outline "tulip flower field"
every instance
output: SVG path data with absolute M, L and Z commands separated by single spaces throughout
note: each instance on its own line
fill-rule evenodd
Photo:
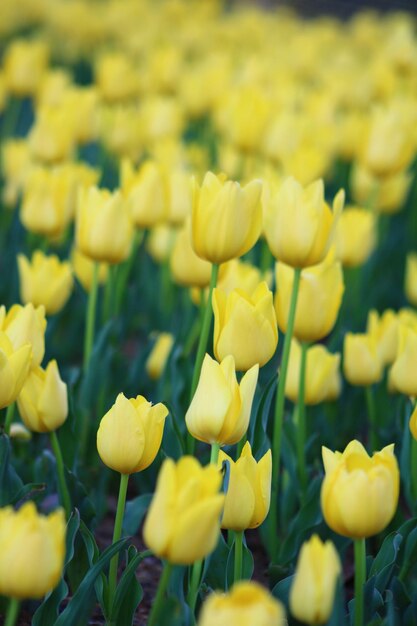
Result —
M 417 612 L 417 18 L 409 13 L 359 11 L 344 21 L 324 15 L 307 20 L 288 8 L 212 0 L 1 0 L 0 15 L 0 623 L 9 626 L 299 626 L 416 626 Z

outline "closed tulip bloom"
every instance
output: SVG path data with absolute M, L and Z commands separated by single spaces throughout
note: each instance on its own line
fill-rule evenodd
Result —
M 121 186 L 122 192 L 127 204 L 128 210 L 135 225 L 139 228 L 150 228 L 165 220 L 167 216 L 168 204 L 168 190 L 166 177 L 160 165 L 153 161 L 147 161 L 142 164 L 136 173 L 131 162 L 127 160 L 123 160 L 121 168 Z
M 307 350 L 307 357 L 305 381 L 305 394 L 304 401 L 306 405 L 315 405 L 331 399 L 335 399 L 340 391 L 341 384 L 340 377 L 340 354 L 332 354 L 322 345 L 314 345 Z M 292 339 L 285 389 L 285 396 L 295 403 L 299 402 L 298 401 L 301 358 L 301 348 L 299 343 L 296 339 Z
M 373 209 L 382 214 L 394 214 L 399 212 L 403 208 L 412 180 L 412 176 L 406 171 L 402 171 L 382 178 L 378 178 L 373 175 L 361 163 L 356 163 L 352 169 L 351 181 L 352 193 L 355 201 L 365 206 L 371 203 Z
M 179 230 L 177 235 L 170 259 L 170 268 L 173 279 L 176 283 L 185 286 L 202 288 L 208 286 L 210 282 L 211 272 L 211 264 L 197 256 L 192 246 L 191 237 L 191 221 L 187 220 L 183 227 Z
M 32 41 L 21 39 L 16 39 L 10 44 L 5 52 L 3 65 L 7 87 L 10 93 L 19 97 L 31 96 L 35 94 L 47 68 L 49 52 L 45 43 L 40 41 Z
M 284 626 L 288 623 L 285 618 L 285 611 L 282 604 L 272 596 L 270 592 L 255 581 L 241 581 L 236 583 L 228 593 L 216 592 L 211 594 L 205 601 L 201 610 L 198 626 L 255 626 Z
M 407 255 L 406 261 L 405 280 L 405 292 L 407 299 L 413 306 L 417 306 L 417 253 L 411 253 Z
M 76 117 L 73 106 L 69 106 L 61 103 L 59 106 L 43 106 L 38 109 L 34 123 L 30 131 L 28 139 L 32 155 L 38 160 L 48 164 L 58 163 L 70 158 L 74 151 L 76 143 Z
M 169 259 L 176 239 L 176 231 L 171 227 L 165 224 L 160 224 L 152 228 L 146 241 L 146 246 L 149 253 L 155 262 L 162 264 Z
M 367 323 L 367 334 L 372 335 L 375 339 L 377 343 L 377 348 L 380 359 L 383 366 L 390 364 L 395 360 L 398 342 L 398 333 L 399 319 L 396 313 L 392 310 L 388 309 L 380 315 L 374 310 L 369 311 Z
M 298 620 L 310 625 L 317 625 L 326 623 L 330 617 L 334 602 L 335 591 L 338 578 L 342 571 L 340 559 L 334 545 L 331 541 L 322 542 L 318 535 L 313 535 L 310 540 L 303 543 L 297 562 L 294 579 L 290 593 L 290 609 L 293 616 Z
M 417 334 L 416 330 L 408 327 L 401 323 L 399 329 L 398 342 L 398 346 L 396 358 L 390 370 L 390 380 L 393 390 L 412 397 L 417 396 L 417 379 L 415 373 L 417 370 Z
M 70 296 L 73 286 L 73 280 L 70 262 L 61 262 L 56 255 L 46 256 L 40 251 L 35 251 L 30 262 L 24 255 L 19 254 L 17 259 L 19 272 L 21 300 L 26 304 L 30 302 L 35 306 L 44 305 L 46 314 L 52 315 L 58 312 L 64 307 Z
M 375 337 L 369 334 L 360 334 L 346 333 L 344 340 L 344 353 L 343 366 L 345 378 L 350 384 L 358 386 L 368 386 L 380 381 L 382 377 L 383 370 L 377 344 Z
M 323 263 L 303 270 L 301 274 L 296 311 L 294 329 L 294 335 L 299 341 L 314 342 L 319 341 L 328 335 L 335 325 L 341 304 L 344 291 L 343 271 L 340 262 L 336 262 L 326 259 Z M 279 328 L 284 332 L 286 332 L 294 276 L 294 269 L 282 263 L 276 263 L 276 280 L 277 290 L 275 298 L 275 306 Z
M 412 435 L 417 441 L 417 407 L 415 407 L 410 417 L 409 423 L 409 427 Z
M 49 362 L 45 370 L 39 366 L 32 369 L 25 381 L 17 400 L 20 415 L 26 427 L 32 431 L 39 432 L 50 432 L 59 428 L 66 421 L 68 414 L 68 406 L 67 387 L 60 377 L 60 375 L 56 361 L 54 360 Z
M 268 206 L 265 207 L 264 230 L 267 241 L 272 253 L 276 259 L 294 268 L 303 268 L 318 264 L 324 260 L 331 244 L 336 222 L 342 210 L 344 201 L 344 192 L 340 191 L 334 199 L 333 212 L 324 200 L 324 185 L 322 180 L 317 180 L 304 188 L 295 178 L 289 177 L 280 186 L 277 193 L 271 195 Z
M 165 419 L 168 414 L 168 409 L 161 402 L 154 406 L 141 395 L 128 400 L 121 392 L 117 398 L 115 403 L 102 419 L 97 434 L 97 448 L 102 461 L 110 468 L 122 474 L 130 474 L 144 470 L 153 462 L 160 448 L 164 429 Z
M 399 471 L 392 444 L 375 453 L 370 458 L 360 442 L 354 440 L 349 443 L 343 453 L 333 452 L 324 446 L 322 450 L 325 475 L 321 491 L 321 505 L 325 521 L 331 529 L 341 535 L 356 539 L 370 537 L 382 531 L 390 522 L 396 511 L 399 493 Z
M 276 317 L 273 304 L 273 295 L 266 282 L 261 282 L 252 294 L 236 288 L 228 295 L 218 288 L 213 291 L 214 330 L 214 350 L 216 358 L 220 361 L 230 354 L 234 357 L 237 371 L 247 371 L 255 364 L 262 366 L 270 360 L 274 354 L 278 343 L 278 331 Z
M 251 249 L 259 238 L 262 226 L 262 214 L 261 197 L 262 185 L 260 181 L 254 180 L 242 188 L 237 182 L 224 180 L 221 176 L 217 177 L 209 171 L 205 176 L 201 187 L 195 185 L 192 214 L 192 245 L 198 256 L 212 263 L 220 264 L 243 255 Z
M 92 286 L 93 280 L 95 262 L 81 252 L 78 248 L 74 247 L 71 254 L 72 267 L 76 277 L 81 284 L 85 291 L 89 292 Z M 108 263 L 99 263 L 98 280 L 99 284 L 103 284 L 106 282 L 108 273 Z
M 146 362 L 146 371 L 151 379 L 156 380 L 160 378 L 165 368 L 166 364 L 174 343 L 174 336 L 170 333 L 159 333 L 151 352 Z
M 30 172 L 32 165 L 31 157 L 27 139 L 13 139 L 15 138 L 3 142 L 3 146 L 1 152 L 3 174 L 5 182 L 5 187 L 3 191 L 3 198 L 7 207 L 14 208 L 18 201 L 24 187 L 25 182 Z
M 30 344 L 32 348 L 32 365 L 40 365 L 44 356 L 45 348 L 45 333 L 46 327 L 45 310 L 42 305 L 35 308 L 31 302 L 25 306 L 17 305 L 13 305 L 10 309 L 7 314 L 4 306 L 0 307 L 0 328 L 9 338 L 14 349 L 17 350 L 21 347 Z
M 336 227 L 335 236 L 335 243 L 336 255 L 344 267 L 357 267 L 363 265 L 371 255 L 376 245 L 376 224 L 375 215 L 369 211 L 362 209 L 353 207 L 344 210 L 339 219 Z
M 237 443 L 246 432 L 249 424 L 251 410 L 258 377 L 259 366 L 255 365 L 244 375 L 239 385 L 236 378 L 234 359 L 230 354 L 219 364 L 206 353 L 202 366 L 197 389 L 185 417 L 187 427 L 192 436 L 199 440 L 210 444 L 231 445 Z
M 37 513 L 36 508 L 33 502 L 26 502 L 17 512 L 10 507 L 0 509 L 0 543 L 2 547 L 0 558 L 0 594 L 9 597 L 19 599 L 40 599 L 56 587 L 61 578 L 64 565 L 66 524 L 64 512 L 60 509 L 46 516 Z
M 215 549 L 220 535 L 220 517 L 224 503 L 224 495 L 219 492 L 222 478 L 220 473 L 213 464 L 203 468 L 194 457 L 184 456 L 176 463 L 171 459 L 165 460 L 159 473 L 156 488 L 144 526 L 143 535 L 145 543 L 156 556 L 168 560 L 171 564 L 188 565 L 206 557 Z
M 223 265 L 222 270 L 217 283 L 219 289 L 229 295 L 234 289 L 239 289 L 251 294 L 254 292 L 263 278 L 261 271 L 255 266 L 237 259 L 234 259 Z
M 168 220 L 170 224 L 177 225 L 181 225 L 190 213 L 192 209 L 193 191 L 192 183 L 188 170 L 177 168 L 171 171 L 168 177 L 168 199 Z
M 102 56 L 99 60 L 95 69 L 95 73 L 96 83 L 101 96 L 105 101 L 113 103 L 119 102 L 133 97 L 138 94 L 139 80 L 138 82 L 139 75 L 136 67 L 132 59 L 128 56 L 121 52 L 111 52 Z
M 272 458 L 270 449 L 257 463 L 252 454 L 250 443 L 247 441 L 236 464 L 227 454 L 220 450 L 218 462 L 219 468 L 226 459 L 230 464 L 230 476 L 222 520 L 222 528 L 237 531 L 242 531 L 260 526 L 265 519 L 269 511 L 271 490 Z
M 13 403 L 19 394 L 30 369 L 32 354 L 32 349 L 29 343 L 23 345 L 18 348 L 14 348 L 13 344 L 5 332 L 0 331 L 0 408 L 3 408 Z
M 133 237 L 133 227 L 124 202 L 121 193 L 117 191 L 113 193 L 105 189 L 100 189 L 91 186 L 88 190 L 80 190 L 78 202 L 76 224 L 76 245 L 84 254 L 94 260 L 114 264 L 119 263 L 126 259 L 130 254 Z

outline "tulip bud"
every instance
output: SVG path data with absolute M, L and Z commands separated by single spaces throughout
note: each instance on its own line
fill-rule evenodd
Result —
M 40 41 L 31 41 L 24 39 L 15 39 L 8 47 L 4 56 L 3 65 L 7 87 L 10 93 L 19 97 L 32 96 L 37 90 L 48 63 L 48 49 L 44 42 Z
M 322 345 L 316 345 L 308 348 L 307 355 L 304 393 L 305 391 L 304 401 L 306 405 L 315 405 L 327 401 L 335 399 L 340 393 L 341 384 L 340 375 L 340 354 L 332 354 Z M 301 348 L 299 343 L 296 339 L 292 339 L 291 345 L 285 389 L 285 395 L 294 403 L 298 402 L 301 359 Z
M 85 291 L 89 292 L 91 289 L 93 281 L 94 269 L 95 262 L 81 252 L 78 248 L 74 247 L 71 254 L 72 267 L 75 275 L 81 284 Z M 108 264 L 104 263 L 99 263 L 98 280 L 99 284 L 102 284 L 106 282 L 108 273 Z
M 256 364 L 243 376 L 239 386 L 237 381 L 233 356 L 229 355 L 219 364 L 206 353 L 202 366 L 197 389 L 185 417 L 187 428 L 194 438 L 210 444 L 231 445 L 237 443 L 246 432 L 249 424 L 251 410 L 258 377 L 259 366 Z
M 219 289 L 214 289 L 212 301 L 214 316 L 214 350 L 216 357 L 219 361 L 231 354 L 235 360 L 237 370 L 246 371 L 256 364 L 262 366 L 270 360 L 274 354 L 278 343 L 278 331 L 273 302 L 273 295 L 266 282 L 261 282 L 251 296 L 241 290 L 234 290 L 228 295 Z
M 340 263 L 332 262 L 328 257 L 324 262 L 318 265 L 304 269 L 301 274 L 297 303 L 294 330 L 294 335 L 299 341 L 314 342 L 319 341 L 329 334 L 335 325 L 340 307 L 344 290 L 343 272 Z M 279 328 L 286 333 L 294 275 L 294 269 L 282 263 L 276 263 L 276 280 L 277 290 L 275 298 L 275 306 Z
M 171 254 L 170 263 L 170 269 L 174 281 L 180 285 L 196 287 L 205 287 L 209 285 L 211 274 L 211 263 L 200 258 L 194 251 L 191 240 L 191 221 L 187 220 L 183 227 L 179 231 Z
M 102 461 L 110 468 L 122 474 L 130 474 L 144 470 L 153 462 L 159 450 L 163 434 L 165 419 L 168 414 L 168 410 L 163 404 L 159 403 L 153 406 L 142 395 L 128 400 L 121 392 L 117 398 L 115 403 L 101 420 L 97 435 L 97 448 Z
M 0 328 L 8 337 L 15 351 L 27 344 L 30 344 L 32 348 L 32 365 L 39 365 L 42 361 L 45 350 L 45 331 L 46 327 L 45 310 L 42 305 L 36 308 L 30 303 L 24 306 L 18 305 L 13 305 L 7 314 L 4 306 L 0 306 Z
M 369 211 L 357 208 L 347 208 L 341 215 L 337 224 L 335 232 L 335 242 L 336 256 L 341 262 L 344 267 L 357 267 L 362 265 L 367 261 L 374 249 L 376 244 L 375 215 Z
M 66 421 L 68 414 L 68 409 L 67 386 L 61 379 L 57 364 L 53 359 L 44 370 L 39 366 L 31 370 L 23 385 L 17 400 L 20 415 L 27 428 L 35 432 L 50 432 L 59 428 Z
M 174 564 L 188 565 L 206 557 L 215 549 L 220 535 L 220 517 L 224 502 L 224 495 L 219 492 L 222 478 L 220 473 L 213 464 L 203 468 L 195 458 L 185 455 L 176 463 L 171 459 L 165 460 L 159 473 L 155 492 L 144 524 L 143 535 L 145 543 L 154 554 Z
M 160 378 L 165 368 L 166 364 L 174 343 L 174 336 L 170 333 L 159 333 L 152 350 L 146 362 L 146 371 L 151 379 L 156 380 Z
M 254 581 L 240 581 L 234 585 L 227 594 L 219 592 L 212 593 L 203 604 L 198 626 L 254 626 L 286 626 L 285 611 L 283 605 L 258 583 Z
M 307 624 L 314 625 L 325 624 L 329 619 L 332 611 L 337 580 L 342 570 L 339 556 L 332 541 L 322 542 L 318 535 L 313 535 L 310 540 L 303 543 L 297 562 L 294 579 L 290 593 L 290 609 L 293 616 L 298 620 Z
M 243 531 L 249 528 L 255 528 L 261 525 L 269 512 L 270 502 L 272 467 L 271 449 L 266 453 L 258 463 L 254 458 L 248 441 L 243 448 L 240 458 L 235 463 L 224 451 L 219 451 L 218 466 L 222 466 L 223 461 L 227 460 L 230 465 L 230 474 L 222 521 L 222 528 L 237 531 Z
M 32 349 L 29 343 L 16 349 L 5 332 L 0 331 L 0 408 L 3 408 L 13 403 L 16 399 L 22 387 L 30 369 L 32 354 Z
M 355 440 L 350 442 L 343 453 L 330 451 L 326 446 L 322 448 L 325 475 L 321 491 L 321 504 L 325 521 L 331 529 L 341 535 L 356 539 L 369 537 L 378 533 L 386 527 L 394 516 L 397 507 L 399 492 L 399 471 L 392 444 L 369 457 L 361 443 Z
M 80 190 L 78 202 L 76 221 L 76 244 L 84 254 L 96 261 L 102 261 L 113 264 L 123 262 L 130 254 L 133 237 L 133 228 L 120 192 L 113 193 L 105 189 L 100 189 L 91 186 L 88 190 Z
M 362 386 L 368 386 L 380 381 L 383 373 L 381 360 L 378 351 L 376 339 L 373 335 L 346 333 L 344 340 L 344 358 L 343 362 L 344 374 L 348 382 L 353 385 Z
M 195 185 L 192 214 L 192 244 L 195 251 L 198 256 L 212 263 L 220 264 L 243 255 L 253 247 L 260 235 L 262 224 L 262 217 L 261 196 L 262 186 L 260 181 L 255 180 L 242 188 L 237 182 L 227 181 L 208 172 L 205 176 L 201 187 Z
M 10 426 L 10 430 L 9 434 L 10 438 L 19 441 L 25 442 L 30 441 L 32 437 L 32 433 L 22 424 L 17 422 L 13 422 Z
M 40 599 L 55 588 L 61 578 L 64 565 L 66 524 L 63 510 L 59 509 L 47 516 L 39 515 L 33 502 L 27 502 L 16 512 L 10 507 L 0 509 L 0 543 L 2 547 L 0 562 L 0 594 L 6 596 L 19 599 Z
M 162 169 L 158 164 L 152 161 L 147 161 L 142 164 L 139 170 L 135 172 L 131 162 L 123 159 L 121 169 L 121 189 L 127 205 L 128 210 L 135 225 L 139 228 L 149 228 L 159 223 L 164 221 L 167 215 L 168 191 L 166 178 Z
M 417 381 L 415 373 L 417 370 L 417 334 L 416 330 L 408 327 L 401 323 L 399 329 L 398 342 L 398 346 L 396 358 L 390 370 L 390 380 L 393 390 L 406 395 L 414 397 L 417 396 Z
M 399 319 L 395 312 L 391 310 L 385 310 L 381 316 L 374 310 L 370 310 L 368 315 L 367 326 L 367 334 L 375 337 L 377 344 L 377 348 L 380 360 L 383 366 L 392 363 L 395 359 L 397 350 L 398 338 L 398 331 Z
M 417 253 L 411 253 L 407 255 L 406 261 L 405 280 L 405 292 L 407 299 L 413 306 L 417 306 Z
M 70 297 L 73 285 L 72 273 L 70 263 L 66 262 L 61 262 L 56 255 L 46 256 L 39 250 L 34 252 L 31 262 L 22 254 L 18 254 L 18 267 L 19 271 L 21 299 L 25 304 L 30 302 L 35 306 L 43 305 L 47 314 L 51 315 L 58 312 L 63 308 Z
M 316 265 L 324 260 L 330 247 L 336 222 L 342 210 L 344 201 L 344 192 L 340 191 L 335 198 L 333 204 L 333 213 L 326 203 L 324 197 L 324 185 L 322 180 L 315 181 L 305 188 L 293 178 L 289 177 L 283 183 L 276 194 L 271 196 L 265 211 L 264 230 L 267 241 L 272 253 L 276 259 L 294 268 L 303 268 Z

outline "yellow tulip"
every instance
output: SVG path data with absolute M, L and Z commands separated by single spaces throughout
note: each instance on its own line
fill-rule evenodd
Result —
M 378 533 L 386 527 L 394 516 L 397 507 L 399 492 L 399 471 L 392 444 L 369 457 L 361 443 L 355 440 L 350 442 L 343 453 L 333 452 L 326 447 L 322 448 L 325 476 L 321 491 L 321 504 L 325 521 L 331 529 L 341 535 L 356 539 L 369 537 Z
M 417 367 L 417 334 L 416 330 L 406 326 L 404 324 L 400 324 L 399 328 L 397 353 L 396 358 L 390 369 L 390 382 L 392 389 L 400 393 L 413 397 L 417 396 L 417 380 L 415 374 Z
M 14 348 L 13 344 L 5 332 L 0 331 L 0 408 L 3 408 L 13 403 L 16 399 L 22 387 L 30 369 L 32 354 L 32 349 L 29 343 L 23 345 L 18 348 Z
M 146 241 L 146 246 L 150 255 L 156 262 L 161 264 L 168 260 L 170 256 L 175 243 L 176 233 L 173 228 L 165 224 L 160 224 L 152 228 Z
M 415 407 L 410 417 L 409 423 L 409 427 L 412 435 L 417 441 L 417 407 Z
M 192 245 L 198 256 L 212 263 L 220 264 L 243 255 L 253 247 L 260 235 L 262 224 L 261 192 L 262 186 L 260 181 L 254 180 L 242 188 L 237 182 L 228 181 L 209 172 L 205 176 L 200 188 L 196 183 L 195 188 L 192 213 Z
M 230 474 L 228 488 L 226 496 L 222 521 L 222 528 L 237 531 L 242 531 L 260 526 L 265 519 L 269 511 L 271 490 L 272 458 L 270 449 L 257 463 L 252 454 L 251 447 L 248 441 L 242 451 L 240 458 L 235 462 L 226 454 L 222 451 L 219 452 L 218 465 L 221 469 L 223 461 L 228 461 L 230 465 Z
M 379 179 L 371 174 L 362 164 L 356 163 L 352 170 L 351 181 L 352 193 L 356 202 L 365 206 L 371 204 L 373 209 L 384 214 L 393 214 L 398 212 L 402 209 L 412 181 L 412 176 L 406 171 L 401 171 L 395 174 Z
M 380 381 L 383 373 L 382 363 L 379 355 L 377 342 L 375 336 L 368 334 L 360 334 L 346 333 L 344 340 L 344 352 L 343 367 L 345 377 L 350 384 L 360 386 L 368 386 Z
M 336 226 L 335 237 L 335 244 L 336 256 L 345 267 L 357 267 L 364 264 L 373 252 L 376 244 L 376 222 L 374 214 L 369 211 L 358 208 L 352 207 L 343 211 Z
M 278 343 L 278 331 L 273 302 L 273 295 L 266 282 L 261 282 L 251 295 L 239 289 L 235 289 L 228 295 L 218 288 L 214 290 L 212 302 L 214 314 L 214 350 L 216 357 L 219 361 L 231 354 L 234 358 L 237 370 L 246 371 L 255 364 L 262 366 L 270 360 L 274 354 Z
M 63 308 L 70 297 L 73 285 L 73 281 L 71 267 L 69 262 L 61 262 L 56 255 L 47 256 L 37 249 L 34 253 L 30 262 L 24 255 L 19 254 L 17 259 L 19 272 L 21 300 L 25 304 L 30 302 L 35 306 L 43 305 L 47 314 L 51 315 L 57 313 Z
M 68 70 L 61 68 L 55 68 L 51 69 L 48 69 L 43 75 L 36 93 L 36 107 L 44 105 L 55 106 L 60 104 L 68 91 L 71 87 L 72 78 L 70 73 Z
M 31 168 L 31 157 L 27 139 L 11 139 L 4 142 L 1 153 L 3 174 L 5 181 L 5 188 L 3 192 L 3 197 L 5 204 L 9 207 L 14 208 L 22 192 Z
M 32 155 L 37 159 L 47 164 L 54 164 L 71 158 L 75 148 L 76 142 L 76 114 L 73 106 L 69 106 L 61 103 L 59 106 L 43 106 L 37 111 L 35 122 L 30 131 L 28 139 Z
M 224 358 L 220 364 L 206 354 L 202 365 L 200 377 L 196 391 L 185 417 L 187 427 L 192 436 L 201 441 L 212 444 L 231 445 L 238 442 L 246 432 L 249 424 L 251 410 L 258 377 L 259 366 L 255 365 L 244 375 L 239 385 L 236 378 L 234 359 L 230 355 Z
M 312 342 L 319 341 L 329 334 L 335 325 L 341 304 L 344 290 L 343 273 L 340 262 L 336 262 L 326 259 L 323 263 L 304 269 L 301 274 L 296 311 L 294 330 L 294 336 L 301 341 Z M 277 290 L 275 298 L 275 306 L 279 328 L 284 332 L 286 332 L 290 302 L 294 277 L 294 270 L 280 261 L 276 266 L 276 280 Z
M 213 551 L 217 544 L 220 532 L 220 517 L 224 503 L 224 495 L 219 492 L 222 478 L 220 473 L 213 464 L 203 468 L 194 457 L 184 456 L 176 463 L 171 459 L 165 460 L 159 473 L 156 488 L 144 526 L 143 535 L 145 543 L 154 554 L 174 564 L 188 565 L 204 558 Z
M 413 306 L 417 306 L 417 253 L 411 253 L 407 255 L 406 261 L 405 280 L 405 291 L 407 299 Z
M 168 177 L 168 215 L 167 217 L 170 224 L 177 225 L 181 225 L 191 212 L 192 208 L 192 185 L 189 172 L 185 169 L 175 168 L 170 173 Z
M 390 364 L 395 360 L 398 342 L 398 332 L 399 318 L 393 310 L 389 309 L 383 312 L 381 316 L 374 310 L 369 311 L 367 323 L 367 334 L 375 337 L 378 352 L 382 365 Z
M 211 264 L 197 256 L 192 246 L 191 233 L 191 221 L 187 220 L 183 227 L 179 230 L 172 251 L 170 261 L 170 269 L 174 281 L 181 285 L 193 287 L 205 287 L 209 285 L 211 274 Z
M 83 287 L 85 291 L 89 292 L 92 286 L 95 262 L 81 252 L 78 248 L 74 247 L 71 253 L 71 257 L 72 267 L 75 275 Z M 108 273 L 108 264 L 104 263 L 99 263 L 98 280 L 99 284 L 102 284 L 106 282 Z
M 242 290 L 250 294 L 254 292 L 263 279 L 261 272 L 257 267 L 246 262 L 241 261 L 238 259 L 233 259 L 222 266 L 217 285 L 219 289 L 228 295 L 234 290 L 237 289 Z
M 268 206 L 265 207 L 264 230 L 267 241 L 272 253 L 276 259 L 294 268 L 303 268 L 317 264 L 323 261 L 329 249 L 338 217 L 342 210 L 344 201 L 344 192 L 340 191 L 334 199 L 332 211 L 326 203 L 324 197 L 324 185 L 322 180 L 317 180 L 304 188 L 295 178 L 289 177 L 280 186 L 277 193 L 271 195 Z
M 61 578 L 64 565 L 66 524 L 63 510 L 60 509 L 46 516 L 37 513 L 36 508 L 33 502 L 27 502 L 16 512 L 10 507 L 0 509 L 0 543 L 2 547 L 0 562 L 0 594 L 17 599 L 40 599 L 55 588 Z
M 7 314 L 4 306 L 0 306 L 0 331 L 3 331 L 8 337 L 15 351 L 29 343 L 32 348 L 32 366 L 39 365 L 42 361 L 45 351 L 45 331 L 46 327 L 45 310 L 42 305 L 35 307 L 30 303 L 24 306 L 18 305 L 13 305 L 10 309 Z
M 96 83 L 101 96 L 105 101 L 113 103 L 125 100 L 132 98 L 138 94 L 139 82 L 139 74 L 133 60 L 128 56 L 120 52 L 111 52 L 104 55 L 99 59 L 95 69 L 95 73 Z
M 322 542 L 318 535 L 313 535 L 310 540 L 303 543 L 297 562 L 294 579 L 290 592 L 290 609 L 293 616 L 299 621 L 312 625 L 317 625 L 326 623 L 330 617 L 334 602 L 335 591 L 338 578 L 342 570 L 340 559 L 335 547 L 331 541 Z
M 121 158 L 128 158 L 136 161 L 142 153 L 143 140 L 140 116 L 137 104 L 131 105 L 113 105 L 109 107 L 101 107 L 99 111 L 99 135 L 104 145 L 108 151 Z
M 15 439 L 19 441 L 24 441 L 24 442 L 32 440 L 32 433 L 22 424 L 17 422 L 13 422 L 10 426 L 10 430 L 9 435 L 11 439 Z
M 105 189 L 100 189 L 91 186 L 88 190 L 81 189 L 79 194 L 76 221 L 76 244 L 83 254 L 96 261 L 102 261 L 113 264 L 121 262 L 129 257 L 133 239 L 133 227 L 124 202 L 121 193 L 117 191 L 113 193 Z
M 159 450 L 161 444 L 166 416 L 168 415 L 168 410 L 163 404 L 159 403 L 153 406 L 142 395 L 128 400 L 121 392 L 117 398 L 115 403 L 101 420 L 97 435 L 97 448 L 102 461 L 110 468 L 122 474 L 130 474 L 144 470 L 153 462 Z
M 283 605 L 273 597 L 271 593 L 255 581 L 240 581 L 234 585 L 227 594 L 219 592 L 212 593 L 203 604 L 200 617 L 197 626 L 255 626 L 286 626 L 285 611 Z
M 160 378 L 165 368 L 166 364 L 174 343 L 174 336 L 170 333 L 165 332 L 163 333 L 159 333 L 154 345 L 145 365 L 147 373 L 151 379 L 156 380 Z
M 99 129 L 98 120 L 98 92 L 94 87 L 88 86 L 78 86 L 72 85 L 70 89 L 66 90 L 64 100 L 65 106 L 72 108 L 77 112 L 74 122 L 74 138 L 77 144 L 84 145 L 89 143 L 97 139 Z
M 39 366 L 32 369 L 26 379 L 17 399 L 18 406 L 20 415 L 24 423 L 29 430 L 37 432 L 50 432 L 56 430 L 64 423 L 68 415 L 68 407 L 67 386 L 61 379 L 57 364 L 55 360 L 49 362 L 45 370 Z
M 149 228 L 165 220 L 167 216 L 168 204 L 168 190 L 166 177 L 161 167 L 155 161 L 145 161 L 136 173 L 131 162 L 123 159 L 121 169 L 121 190 L 126 201 L 129 212 L 134 223 L 139 228 Z
M 49 53 L 46 44 L 41 41 L 22 39 L 14 39 L 7 49 L 4 56 L 3 65 L 7 87 L 10 93 L 19 97 L 32 96 L 37 90 L 47 66 Z
M 332 354 L 322 345 L 315 345 L 308 348 L 307 355 L 305 381 L 305 394 L 304 401 L 306 405 L 315 405 L 330 400 L 334 400 L 340 393 L 341 383 L 340 370 L 340 354 Z M 294 403 L 298 403 L 301 356 L 301 346 L 297 340 L 293 338 L 291 345 L 285 389 L 285 395 Z

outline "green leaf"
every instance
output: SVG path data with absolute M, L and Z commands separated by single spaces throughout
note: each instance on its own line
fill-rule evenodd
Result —
M 148 509 L 153 496 L 153 494 L 144 494 L 137 497 L 130 501 L 126 504 L 123 522 L 123 530 L 128 535 L 132 535 L 136 534 L 140 527 L 143 519 Z
M 15 502 L 18 495 L 25 488 L 22 481 L 15 470 L 11 462 L 11 455 L 10 440 L 8 436 L 3 433 L 0 437 L 0 506 L 5 506 Z
M 137 549 L 133 546 L 130 546 L 128 552 L 128 564 L 122 575 L 117 588 L 111 613 L 111 621 L 115 622 L 116 626 L 131 626 L 135 612 L 143 597 L 143 589 L 136 577 L 136 571 L 141 561 L 149 555 L 149 552 L 138 553 Z
M 249 431 L 249 440 L 251 441 L 254 455 L 265 453 L 270 447 L 270 442 L 267 433 L 267 429 L 272 402 L 276 388 L 277 374 L 275 373 L 269 381 L 263 391 L 258 404 L 255 415 L 255 420 L 250 424 Z
M 401 544 L 403 540 L 402 536 L 395 530 L 386 537 L 377 555 L 374 560 L 369 574 L 369 578 L 375 577 L 375 588 L 381 593 L 383 593 L 387 587 L 392 576 Z
M 221 534 L 218 543 L 213 553 L 204 561 L 203 579 L 207 585 L 213 589 L 226 589 L 226 577 L 229 554 L 231 550 Z
M 292 585 L 294 578 L 294 574 L 285 578 L 277 583 L 272 590 L 272 595 L 279 600 L 284 603 L 284 605 L 288 607 L 289 603 L 289 597 L 290 589 Z
M 242 549 L 242 580 L 250 580 L 252 576 L 254 568 L 254 561 L 252 553 L 247 546 L 245 539 L 244 541 Z M 227 563 L 227 585 L 226 590 L 230 588 L 233 584 L 234 572 L 234 557 L 235 553 L 234 548 L 234 542 L 231 550 L 230 548 Z

